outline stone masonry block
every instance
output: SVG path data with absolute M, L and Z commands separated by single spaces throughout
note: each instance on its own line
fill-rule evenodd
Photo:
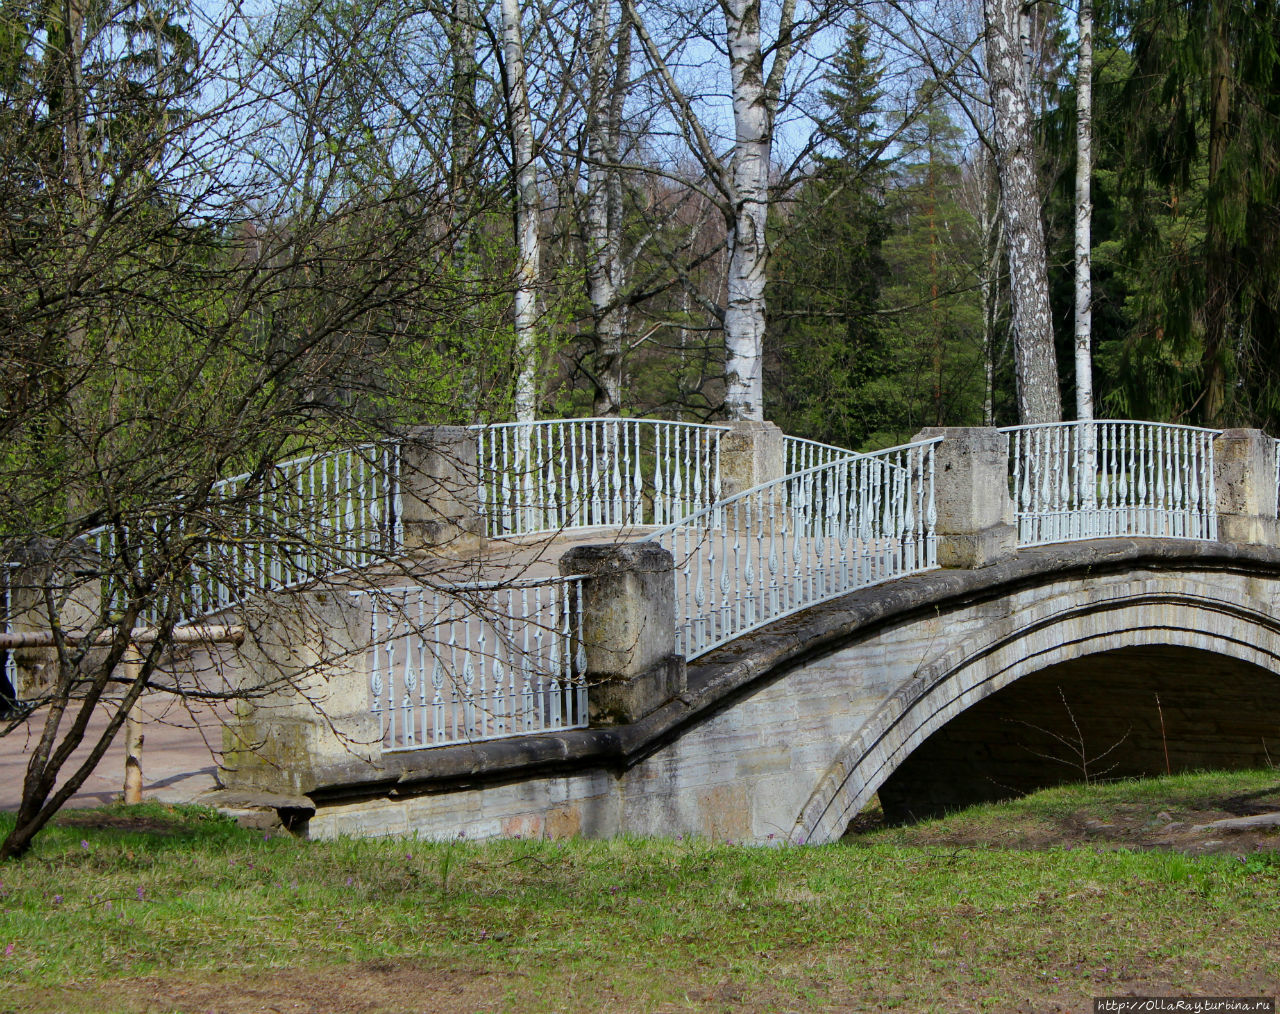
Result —
M 1218 537 L 1220 541 L 1274 546 L 1280 544 L 1277 520 L 1276 442 L 1262 431 L 1250 429 L 1227 429 L 1214 440 L 1214 477 L 1218 514 Z
M 7 558 L 17 565 L 8 574 L 8 629 L 13 632 L 48 632 L 53 619 L 67 635 L 87 635 L 99 621 L 101 613 L 100 560 L 96 551 L 82 541 L 67 544 L 55 539 L 33 538 L 19 545 L 7 547 Z M 19 700 L 35 700 L 50 690 L 58 677 L 58 652 L 53 647 L 25 647 L 12 650 L 16 673 L 15 693 Z M 104 650 L 95 648 L 86 652 L 85 667 L 92 667 Z M 50 599 L 53 607 L 52 618 L 49 609 Z M 73 646 L 73 655 L 80 649 Z
M 579 604 L 589 684 L 589 705 L 593 724 L 623 724 L 634 721 L 685 689 L 684 660 L 675 655 L 674 564 L 670 553 L 654 543 L 576 546 L 560 558 L 560 573 L 585 575 Z
M 407 430 L 402 441 L 401 483 L 406 545 L 412 549 L 469 551 L 477 547 L 484 533 L 484 526 L 478 503 L 477 436 L 467 428 L 459 426 L 422 426 Z
M 1013 526 L 1014 506 L 1009 492 L 1007 439 L 994 428 L 964 427 L 933 427 L 922 430 L 914 439 L 919 440 L 939 436 L 944 438 L 934 449 L 936 524 L 939 563 L 945 567 L 974 568 L 990 565 L 1016 552 L 1016 530 Z
M 369 635 L 362 610 L 355 600 L 344 594 L 325 591 L 278 594 L 251 600 L 241 608 L 246 634 L 232 673 L 238 693 L 233 718 L 224 728 L 224 754 L 218 777 L 225 786 L 304 794 L 320 784 L 346 777 L 371 776 L 381 759 L 381 737 L 369 707 L 366 662 Z
M 781 478 L 785 471 L 785 452 L 784 435 L 780 428 L 769 422 L 740 420 L 732 422 L 730 432 L 722 436 L 720 444 L 721 497 L 728 498 L 743 492 L 755 486 Z

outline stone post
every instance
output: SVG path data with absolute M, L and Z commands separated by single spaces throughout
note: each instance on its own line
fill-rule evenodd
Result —
M 653 543 L 577 546 L 562 555 L 559 564 L 562 575 L 586 575 L 578 602 L 589 685 L 589 713 L 592 726 L 630 724 L 685 690 L 685 659 L 675 654 L 675 587 L 673 558 L 668 551 Z
M 474 432 L 462 426 L 422 426 L 407 430 L 402 441 L 401 482 L 405 544 L 409 550 L 470 552 L 481 547 L 485 526 L 478 503 L 479 470 L 477 460 L 477 441 Z
M 101 561 L 96 551 L 82 541 L 66 544 L 53 539 L 35 538 L 13 548 L 9 555 L 16 565 L 8 574 L 8 629 L 12 632 L 49 632 L 51 625 L 47 594 L 52 596 L 54 617 L 65 634 L 82 636 L 91 633 L 101 618 Z M 34 700 L 49 692 L 58 680 L 58 649 L 50 647 L 12 648 L 17 685 L 13 689 L 17 701 Z M 73 656 L 83 650 L 98 652 L 105 650 L 73 645 L 70 650 Z
M 381 761 L 381 735 L 370 709 L 367 667 L 369 633 L 360 603 L 343 591 L 310 591 L 277 594 L 252 600 L 241 609 L 246 635 L 231 663 L 231 680 L 237 695 L 232 718 L 223 729 L 223 755 L 218 775 L 223 787 L 298 796 L 322 785 L 374 776 Z
M 929 427 L 916 434 L 914 441 L 942 435 L 944 440 L 934 447 L 936 526 L 939 564 L 943 567 L 973 569 L 996 563 L 1016 552 L 1017 534 L 1014 525 L 1014 506 L 1009 490 L 1007 438 L 996 429 L 973 427 Z
M 1218 518 L 1218 537 L 1219 541 L 1272 546 L 1280 544 L 1277 531 L 1276 441 L 1261 431 L 1252 429 L 1227 429 L 1214 440 L 1214 477 Z
M 782 477 L 785 473 L 785 457 L 784 436 L 780 428 L 769 422 L 741 420 L 731 423 L 730 432 L 722 435 L 720 441 L 720 460 L 721 498 L 726 499 L 753 487 Z

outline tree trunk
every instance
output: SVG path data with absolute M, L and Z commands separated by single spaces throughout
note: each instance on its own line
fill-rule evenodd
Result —
M 464 256 L 471 228 L 471 203 L 466 196 L 468 187 L 476 177 L 474 164 L 476 155 L 478 122 L 476 104 L 476 92 L 479 70 L 475 49 L 477 33 L 476 14 L 472 0 L 452 0 L 449 39 L 452 69 L 450 113 L 450 140 L 449 165 L 455 253 Z
M 995 123 L 994 140 L 1001 194 L 1001 203 L 1009 265 L 1016 382 L 1020 422 L 1043 423 L 1061 421 L 1061 408 L 1048 289 L 1045 246 L 1034 155 L 1028 84 L 1020 43 L 1020 4 L 1013 0 L 983 0 L 986 25 L 986 53 Z
M 593 414 L 597 416 L 620 416 L 621 409 L 623 346 L 628 320 L 628 308 L 621 299 L 625 276 L 621 245 L 622 231 L 622 181 L 618 163 L 623 107 L 630 76 L 631 50 L 631 26 L 624 13 L 617 29 L 617 47 L 615 60 L 610 29 L 611 0 L 597 0 L 589 46 L 590 74 L 587 128 L 589 161 L 586 200 L 587 280 L 595 330 L 596 359 L 593 380 L 595 387 Z
M 1076 414 L 1077 420 L 1092 420 L 1094 416 L 1093 403 L 1091 341 L 1091 183 L 1092 161 L 1092 0 L 1079 0 L 1078 23 L 1077 94 L 1075 226 L 1075 356 Z
M 1000 219 L 998 188 L 994 188 L 997 196 L 993 206 L 988 199 L 989 188 L 992 184 L 990 154 L 984 146 L 979 152 L 977 174 L 979 178 L 978 212 L 977 217 L 983 248 L 979 281 L 980 302 L 982 315 L 982 338 L 984 377 L 983 426 L 994 426 L 994 395 L 996 326 L 998 318 L 999 277 L 1003 256 L 1003 234 Z
M 515 208 L 517 256 L 514 308 L 517 367 L 514 406 L 516 420 L 524 422 L 533 421 L 537 410 L 537 357 L 538 291 L 541 257 L 539 230 L 540 203 L 537 182 L 531 109 L 528 95 L 519 0 L 501 0 L 501 12 L 507 98 L 507 115 L 511 140 L 516 197 Z
M 128 711 L 125 726 L 125 774 L 123 788 L 123 802 L 127 805 L 141 804 L 143 783 L 142 754 L 144 743 L 144 728 L 140 705 L 136 703 Z M 132 683 L 138 682 L 141 668 L 141 657 L 136 645 L 130 644 L 120 666 L 124 677 Z
M 761 8 L 759 0 L 731 0 L 725 7 L 727 39 L 730 62 L 735 143 L 731 171 L 733 198 L 732 213 L 728 218 L 730 248 L 724 328 L 726 347 L 726 409 L 731 419 L 763 420 L 762 354 L 765 325 L 765 294 L 768 253 L 766 227 L 769 196 L 768 181 L 775 102 L 767 92 L 761 48 Z

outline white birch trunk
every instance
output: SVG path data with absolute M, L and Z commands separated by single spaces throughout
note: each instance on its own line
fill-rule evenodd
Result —
M 617 51 L 614 59 L 610 27 L 611 0 L 596 0 L 589 45 L 590 75 L 587 124 L 588 160 L 586 205 L 587 279 L 595 329 L 596 363 L 593 414 L 597 416 L 619 416 L 621 411 L 623 344 L 629 318 L 621 297 L 626 275 L 622 255 L 622 182 L 618 164 L 624 100 L 630 77 L 631 49 L 631 26 L 624 16 L 617 30 Z
M 537 368 L 538 287 L 541 257 L 539 231 L 540 204 L 534 155 L 534 138 L 526 75 L 519 0 L 501 0 L 503 48 L 506 67 L 508 116 L 515 176 L 517 253 L 514 319 L 518 375 L 516 381 L 514 411 L 517 421 L 532 421 L 537 415 Z
M 125 728 L 125 773 L 123 787 L 123 801 L 127 806 L 142 803 L 143 774 L 142 769 L 142 754 L 144 742 L 144 729 L 140 703 L 136 701 L 127 713 Z M 130 644 L 121 662 L 124 679 L 131 683 L 136 683 L 139 677 L 142 660 L 136 645 Z
M 727 46 L 730 60 L 735 141 L 731 171 L 732 207 L 728 216 L 730 247 L 724 327 L 726 347 L 726 408 L 730 419 L 763 420 L 762 368 L 768 252 L 766 226 L 769 197 L 769 171 L 774 121 L 780 87 L 790 55 L 790 34 L 794 16 L 794 2 L 787 0 L 783 5 L 773 65 L 766 81 L 761 43 L 761 5 L 759 0 L 731 0 L 725 5 Z
M 1048 289 L 1046 256 L 1033 145 L 1032 124 L 1026 68 L 1022 52 L 1020 26 L 1022 5 L 1015 0 L 983 0 L 986 25 L 986 53 L 995 123 L 994 136 L 1006 246 L 1009 261 L 1015 367 L 1019 413 L 1021 423 L 1043 423 L 1061 421 L 1061 408 Z
M 1076 133 L 1077 155 L 1075 204 L 1075 353 L 1076 415 L 1078 420 L 1092 420 L 1094 416 L 1092 381 L 1091 335 L 1091 232 L 1092 110 L 1092 0 L 1079 0 L 1078 23 L 1077 100 L 1077 124 Z

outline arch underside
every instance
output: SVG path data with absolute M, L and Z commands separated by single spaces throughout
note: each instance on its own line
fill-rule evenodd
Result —
M 1090 759 L 1123 736 L 1147 766 L 1160 717 L 1153 695 L 1164 691 L 1169 709 L 1159 749 L 1168 744 L 1170 723 L 1185 742 L 1194 742 L 1195 709 L 1214 704 L 1213 695 L 1229 682 L 1231 699 L 1216 702 L 1203 724 L 1215 726 L 1200 738 L 1208 765 L 1213 737 L 1234 739 L 1233 749 L 1257 737 L 1257 753 L 1280 761 L 1280 745 L 1263 743 L 1280 706 L 1280 680 L 1266 681 L 1280 672 L 1280 630 L 1270 584 L 1231 574 L 1146 574 L 1111 581 L 1077 582 L 1011 602 L 1010 614 L 940 653 L 901 684 L 846 743 L 801 810 L 791 833 L 792 840 L 818 843 L 837 839 L 875 793 L 901 769 L 895 805 L 908 796 L 908 783 L 924 778 L 926 764 L 952 764 L 984 732 L 1003 741 L 970 766 L 969 780 L 956 768 L 956 784 L 986 783 L 989 797 L 1015 794 L 1022 783 L 1052 770 L 1058 758 L 1067 777 L 1074 745 L 1054 740 L 1051 733 L 1065 729 L 1069 740 L 1079 724 Z M 1137 733 L 1115 727 L 1122 693 L 1139 700 L 1149 689 L 1152 695 Z M 1023 680 L 1026 712 L 998 706 L 991 698 Z M 1108 696 L 1102 665 L 1122 675 Z M 929 739 L 959 718 L 952 735 Z M 1081 714 L 1066 715 L 1074 695 Z M 914 766 L 909 759 L 929 740 Z M 1030 775 L 1038 751 L 1040 774 Z M 1092 772 L 1100 774 L 1108 765 L 1100 760 Z

